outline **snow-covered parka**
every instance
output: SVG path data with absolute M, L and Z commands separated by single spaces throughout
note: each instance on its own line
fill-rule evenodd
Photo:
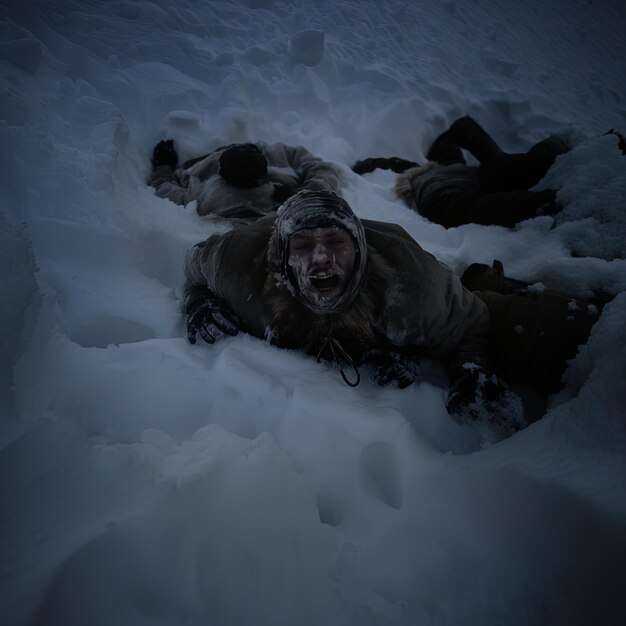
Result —
M 245 216 L 246 212 L 258 216 L 275 209 L 287 198 L 302 188 L 338 191 L 340 187 L 340 172 L 336 166 L 317 157 L 301 146 L 293 147 L 281 143 L 269 144 L 261 142 L 255 144 L 264 154 L 268 163 L 268 181 L 259 186 L 250 188 L 238 187 L 230 184 L 219 175 L 219 156 L 230 146 L 225 146 L 200 159 L 174 169 L 167 165 L 160 165 L 154 169 L 150 181 L 158 196 L 169 199 L 181 206 L 195 200 L 197 204 L 197 212 L 202 215 L 212 214 L 227 217 Z
M 357 270 L 358 287 L 336 312 L 326 313 L 313 311 L 298 299 L 284 273 L 283 245 L 279 243 L 288 215 L 269 215 L 252 223 L 241 225 L 223 234 L 215 234 L 191 249 L 187 256 L 185 270 L 187 281 L 187 309 L 197 286 L 207 288 L 224 301 L 241 320 L 241 329 L 257 337 L 264 338 L 281 347 L 304 350 L 312 354 L 331 357 L 323 352 L 330 338 L 338 342 L 354 362 L 359 363 L 373 350 L 400 350 L 408 354 L 451 360 L 466 340 L 489 335 L 490 317 L 485 303 L 473 293 L 465 289 L 450 269 L 424 250 L 399 225 L 368 220 L 357 221 L 365 243 L 361 252 Z
M 408 169 L 397 177 L 395 186 L 397 195 L 406 205 L 431 221 L 442 225 L 447 228 L 473 223 L 511 227 L 517 223 L 544 213 L 552 213 L 555 208 L 555 191 L 549 189 L 534 191 L 523 189 L 496 191 L 484 191 L 479 168 L 461 163 L 445 165 L 430 161 L 425 164 Z

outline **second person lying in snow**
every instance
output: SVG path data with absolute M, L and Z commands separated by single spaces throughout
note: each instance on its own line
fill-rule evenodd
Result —
M 156 145 L 153 152 L 150 184 L 154 187 L 158 196 L 169 199 L 181 206 L 196 200 L 198 215 L 216 215 L 221 217 L 254 219 L 275 211 L 281 203 L 301 189 L 322 189 L 336 192 L 340 191 L 340 176 L 338 168 L 314 155 L 302 146 L 291 146 L 281 143 L 239 143 L 221 147 L 206 155 L 178 164 L 178 156 L 172 140 L 163 140 Z

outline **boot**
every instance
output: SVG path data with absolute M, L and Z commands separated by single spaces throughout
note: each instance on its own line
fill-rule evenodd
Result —
M 493 291 L 505 295 L 525 293 L 528 288 L 529 284 L 516 279 L 512 279 L 505 276 L 502 263 L 498 260 L 494 260 L 492 267 L 485 264 L 475 263 L 468 266 L 461 276 L 461 281 L 464 286 L 471 291 Z

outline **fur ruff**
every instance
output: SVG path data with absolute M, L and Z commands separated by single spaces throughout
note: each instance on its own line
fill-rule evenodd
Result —
M 380 254 L 368 246 L 368 259 L 364 284 L 356 299 L 345 311 L 335 314 L 317 314 L 307 308 L 290 293 L 283 283 L 277 281 L 275 275 L 269 275 L 264 288 L 264 300 L 267 304 L 268 318 L 268 338 L 276 345 L 292 349 L 303 349 L 309 353 L 326 358 L 331 358 L 326 352 L 319 354 L 324 347 L 328 338 L 333 338 L 339 341 L 356 362 L 360 359 L 364 351 L 375 345 L 377 334 L 374 325 L 377 310 L 385 300 L 385 292 L 394 275 L 392 268 Z
M 395 190 L 398 197 L 404 204 L 410 208 L 416 209 L 415 195 L 413 189 L 412 183 L 413 179 L 422 175 L 430 171 L 439 165 L 435 162 L 429 161 L 421 165 L 408 169 L 397 177 L 395 185 Z

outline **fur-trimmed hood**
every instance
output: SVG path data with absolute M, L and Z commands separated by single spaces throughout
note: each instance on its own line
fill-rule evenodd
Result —
M 322 352 L 327 339 L 333 338 L 341 342 L 344 347 L 355 361 L 359 360 L 365 351 L 372 348 L 381 340 L 376 330 L 376 320 L 380 316 L 381 306 L 385 301 L 385 294 L 387 287 L 392 281 L 394 272 L 384 258 L 369 245 L 359 290 L 352 301 L 341 312 L 322 314 L 312 311 L 293 295 L 281 274 L 269 272 L 263 291 L 263 298 L 266 312 L 268 316 L 267 337 L 272 343 L 294 349 L 303 349 L 310 353 L 327 358 L 331 356 Z
M 185 270 L 188 284 L 204 286 L 225 302 L 240 319 L 241 329 L 281 347 L 304 350 L 312 354 L 332 358 L 324 349 L 331 339 L 339 343 L 354 364 L 371 348 L 387 350 L 405 349 L 438 358 L 454 350 L 465 335 L 485 335 L 489 328 L 489 317 L 485 304 L 472 293 L 463 288 L 458 278 L 445 266 L 424 250 L 398 225 L 368 220 L 360 220 L 365 234 L 366 260 L 356 296 L 339 312 L 315 312 L 293 295 L 277 267 L 270 269 L 268 249 L 277 218 L 269 216 L 222 234 L 215 234 L 189 252 Z
M 288 291 L 305 306 L 322 315 L 340 313 L 348 308 L 360 292 L 365 276 L 368 252 L 363 225 L 346 201 L 338 195 L 329 191 L 302 190 L 290 198 L 278 209 L 278 213 L 268 245 L 268 267 L 270 275 L 275 279 L 278 285 Z M 336 226 L 350 233 L 354 242 L 356 254 L 354 271 L 343 294 L 337 300 L 322 307 L 314 305 L 300 291 L 290 272 L 287 258 L 290 237 L 300 230 Z
M 407 169 L 397 177 L 395 185 L 395 190 L 398 197 L 404 204 L 412 208 L 416 208 L 415 198 L 413 190 L 413 183 L 414 179 L 432 171 L 435 167 L 442 167 L 435 162 L 427 161 L 426 163 Z

